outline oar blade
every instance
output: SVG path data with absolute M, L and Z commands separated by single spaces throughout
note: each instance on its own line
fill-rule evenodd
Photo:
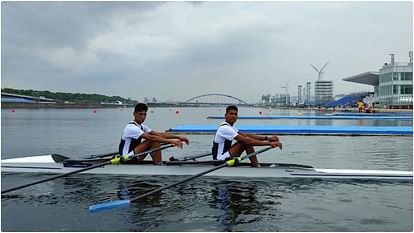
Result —
M 92 205 L 89 207 L 89 211 L 92 213 L 93 213 L 104 210 L 109 209 L 117 208 L 128 205 L 130 204 L 130 200 L 117 200 L 115 201 L 111 201 L 103 203 Z

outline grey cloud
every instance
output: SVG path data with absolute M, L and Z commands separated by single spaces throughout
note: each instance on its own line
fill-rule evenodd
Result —
M 2 2 L 2 30 L 4 31 L 2 40 L 6 42 L 23 43 L 31 42 L 31 46 L 50 47 L 54 46 L 59 47 L 71 47 L 76 49 L 80 49 L 84 48 L 91 38 L 103 32 L 110 32 L 108 25 L 114 15 L 121 15 L 125 12 L 126 14 L 137 13 L 148 10 L 159 5 L 158 3 L 136 2 L 33 2 Z
M 408 52 L 412 47 L 412 2 L 406 2 L 2 2 L 2 86 L 33 89 L 125 95 L 140 100 L 147 96 L 163 100 L 172 99 L 183 100 L 202 93 L 221 92 L 235 95 L 251 101 L 256 101 L 265 93 L 277 94 L 289 79 L 290 94 L 296 95 L 296 85 L 315 80 L 317 76 L 309 64 L 321 66 L 330 59 L 324 78 L 335 80 L 335 94 L 359 90 L 368 90 L 370 86 L 360 86 L 340 81 L 344 77 L 379 68 L 388 58 L 388 53 L 397 53 L 397 61 L 406 61 Z

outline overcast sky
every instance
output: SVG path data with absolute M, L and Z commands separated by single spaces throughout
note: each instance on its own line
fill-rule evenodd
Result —
M 397 62 L 408 62 L 408 52 L 413 47 L 413 5 L 412 1 L 400 2 L 156 2 L 9 2 L 1 1 L 1 86 L 11 88 L 45 90 L 56 92 L 74 92 L 116 95 L 141 101 L 146 97 L 155 97 L 162 101 L 174 100 L 183 101 L 198 95 L 210 93 L 220 93 L 233 95 L 249 102 L 260 101 L 262 94 L 282 93 L 288 80 L 289 94 L 297 96 L 297 85 L 317 81 L 317 73 L 309 64 L 320 67 L 330 60 L 322 79 L 334 80 L 334 94 L 339 94 L 374 89 L 370 86 L 345 82 L 343 78 L 369 71 L 377 71 L 390 59 L 388 54 L 395 53 Z

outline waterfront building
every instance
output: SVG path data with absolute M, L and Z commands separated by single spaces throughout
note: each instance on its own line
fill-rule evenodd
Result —
M 333 100 L 333 81 L 325 80 L 318 80 L 316 81 L 315 82 L 315 105 L 323 105 Z
M 31 96 L 15 94 L 3 92 L 1 94 L 1 102 L 3 106 L 7 106 L 9 104 L 56 104 L 56 101 L 52 99 L 43 97 L 44 96 Z
M 311 65 L 318 73 L 318 79 L 315 83 L 314 89 L 315 97 L 315 105 L 320 106 L 332 101 L 333 99 L 333 81 L 323 80 L 322 79 L 323 72 L 324 68 L 328 65 L 328 61 L 321 69 L 317 69 L 315 66 Z
M 298 85 L 298 94 L 297 105 L 302 104 L 303 104 L 302 88 L 302 85 Z
M 306 85 L 306 89 L 305 93 L 306 91 L 305 98 L 305 105 L 311 105 L 311 96 L 310 98 L 311 94 L 310 96 L 311 90 L 311 82 L 307 82 Z
M 315 103 L 315 98 L 313 97 L 311 97 L 311 82 L 306 82 L 306 86 L 298 85 L 297 90 L 297 96 L 295 97 L 291 97 L 289 102 L 296 103 L 296 106 L 300 106 L 302 105 L 307 106 L 314 105 Z M 332 81 L 327 81 L 330 82 Z M 320 100 L 320 95 L 319 98 Z
M 261 103 L 267 104 L 271 103 L 270 102 L 271 95 L 269 94 L 265 95 L 262 95 L 261 101 L 263 102 Z
M 413 71 L 412 54 L 412 50 L 410 53 L 410 62 L 406 63 L 395 63 L 394 58 L 394 54 L 391 54 L 391 64 L 385 64 L 379 71 L 379 87 L 378 91 L 379 101 L 380 106 L 388 106 L 391 108 L 399 108 L 404 106 L 408 106 L 413 105 L 413 86 L 412 75 Z
M 283 94 L 278 94 L 274 95 L 271 99 L 271 103 L 276 106 L 289 106 L 290 104 L 290 96 L 289 94 L 281 93 Z
M 345 78 L 342 80 L 357 83 L 371 85 L 374 87 L 374 93 L 368 97 L 367 101 L 377 104 L 381 107 L 395 109 L 399 108 L 412 109 L 413 105 L 413 91 L 412 93 L 413 85 L 412 77 L 413 69 L 413 54 L 411 50 L 409 53 L 409 62 L 395 62 L 395 55 L 390 53 L 391 59 L 390 63 L 385 63 L 379 71 L 380 72 L 375 72 L 371 71 Z
M 306 89 L 304 85 L 302 88 L 302 98 L 301 103 L 304 104 L 305 100 L 306 93 Z

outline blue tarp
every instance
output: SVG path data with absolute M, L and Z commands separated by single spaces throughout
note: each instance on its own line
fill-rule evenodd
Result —
M 411 117 L 413 116 L 413 112 L 411 111 L 407 111 L 409 112 L 389 112 L 371 113 L 367 113 L 361 112 L 363 113 L 355 112 L 346 112 L 334 113 L 331 115 L 340 116 L 411 116 Z
M 269 125 L 235 125 L 241 132 L 252 133 L 277 134 L 302 134 L 307 135 L 312 134 L 327 135 L 331 134 L 338 135 L 413 135 L 413 127 L 393 126 L 291 126 Z M 216 125 L 182 125 L 167 130 L 171 132 L 196 133 L 215 133 L 218 126 Z

